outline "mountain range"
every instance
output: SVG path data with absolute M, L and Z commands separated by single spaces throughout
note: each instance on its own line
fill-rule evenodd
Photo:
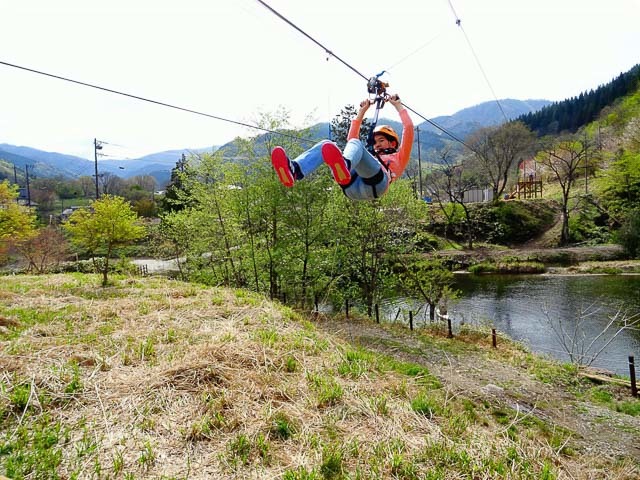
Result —
M 504 100 L 486 102 L 461 110 L 450 116 L 440 116 L 416 125 L 419 131 L 420 149 L 424 152 L 442 147 L 452 139 L 446 132 L 463 139 L 479 128 L 496 125 L 503 123 L 505 118 L 512 119 L 528 113 L 537 111 L 552 103 L 546 100 L 528 100 L 502 99 Z M 2 143 L 0 147 L 0 180 L 7 178 L 13 179 L 14 174 L 22 178 L 26 165 L 30 165 L 29 174 L 39 177 L 57 177 L 74 178 L 94 175 L 96 161 L 55 152 L 48 152 L 24 146 L 18 146 Z M 235 145 L 233 141 L 218 147 L 177 149 L 155 153 L 134 159 L 120 160 L 115 159 L 99 160 L 99 172 L 109 172 L 124 178 L 128 178 L 140 175 L 150 175 L 154 177 L 161 188 L 169 181 L 171 171 L 183 154 L 187 157 L 194 153 L 211 152 L 221 148 L 225 156 L 233 157 L 236 150 Z M 325 138 L 328 131 L 328 123 L 319 123 L 310 128 L 310 134 L 313 140 Z M 401 131 L 401 125 L 398 121 L 380 118 L 378 124 L 388 124 Z M 265 134 L 258 137 L 258 144 L 261 137 L 267 138 Z

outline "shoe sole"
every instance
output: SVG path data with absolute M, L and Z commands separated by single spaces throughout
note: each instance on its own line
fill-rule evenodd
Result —
M 290 164 L 285 151 L 282 147 L 275 147 L 271 153 L 271 158 L 272 164 L 278 176 L 279 181 L 286 187 L 292 187 L 294 184 L 294 178 L 290 168 Z
M 336 182 L 343 186 L 348 185 L 351 180 L 350 172 L 346 167 L 345 161 L 339 148 L 331 143 L 327 143 L 322 146 L 321 152 L 324 162 L 328 165 Z

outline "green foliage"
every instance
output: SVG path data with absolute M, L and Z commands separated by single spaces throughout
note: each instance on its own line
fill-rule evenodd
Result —
M 19 425 L 12 436 L 5 436 L 0 445 L 0 454 L 6 475 L 10 478 L 16 479 L 21 478 L 58 478 L 57 471 L 63 460 L 62 447 L 69 432 L 63 431 L 60 423 L 54 421 L 45 414 L 40 417 L 37 421 L 31 422 L 27 425 Z
M 481 205 L 474 209 L 474 217 L 478 232 L 478 237 L 492 243 L 505 244 L 519 244 L 531 239 L 542 233 L 554 223 L 554 211 L 549 205 L 539 202 L 511 201 L 491 204 Z
M 93 203 L 90 209 L 79 209 L 74 212 L 63 226 L 70 236 L 72 243 L 86 251 L 94 257 L 100 251 L 104 252 L 104 263 L 98 267 L 103 275 L 103 285 L 106 285 L 110 258 L 116 249 L 144 237 L 146 229 L 139 223 L 137 215 L 133 210 L 130 204 L 120 197 L 105 195 Z
M 640 416 L 640 400 L 618 400 L 615 395 L 605 387 L 594 387 L 587 392 L 587 395 L 590 400 L 601 405 L 603 405 L 612 410 L 632 416 Z
M 514 274 L 527 274 L 544 273 L 546 269 L 544 264 L 542 262 L 526 261 L 504 259 L 496 262 L 486 261 L 478 263 L 469 267 L 469 272 L 474 274 L 489 273 Z
M 474 274 L 489 273 L 497 273 L 497 267 L 495 263 L 487 261 L 485 261 L 470 266 L 468 269 L 469 272 Z
M 290 189 L 283 188 L 274 174 L 267 152 L 274 146 L 270 139 L 257 138 L 237 142 L 238 155 L 251 159 L 250 167 L 224 161 L 221 155 L 203 155 L 199 164 L 190 168 L 188 176 L 182 176 L 185 209 L 164 214 L 156 243 L 173 256 L 185 259 L 179 264 L 182 278 L 215 285 L 249 288 L 291 304 L 310 305 L 317 297 L 341 306 L 346 298 L 355 299 L 370 311 L 377 298 L 394 286 L 396 279 L 390 274 L 395 256 L 414 250 L 416 242 L 425 241 L 416 235 L 419 219 L 426 216 L 425 204 L 415 199 L 408 182 L 397 181 L 382 199 L 374 202 L 352 202 L 343 195 L 325 168 L 321 168 Z M 309 146 L 286 137 L 277 139 L 292 158 Z M 265 128 L 286 130 L 287 114 L 274 117 L 265 116 L 261 121 Z M 346 111 L 340 121 L 346 129 L 352 112 Z
M 35 216 L 29 208 L 20 205 L 15 201 L 18 195 L 17 186 L 13 186 L 6 180 L 0 183 L 0 249 L 7 241 L 18 242 L 28 239 L 35 234 Z
M 444 264 L 443 260 L 437 257 L 433 257 L 428 259 L 418 256 L 413 258 L 405 259 L 404 264 L 400 267 L 401 284 L 403 292 L 408 295 L 422 299 L 430 305 L 430 316 L 433 321 L 434 317 L 435 307 L 441 302 L 455 299 L 458 295 L 457 291 L 453 291 L 450 287 L 454 282 L 454 275 Z
M 631 211 L 626 221 L 617 233 L 616 240 L 624 249 L 629 256 L 633 258 L 636 258 L 640 256 L 640 209 Z
M 344 393 L 342 386 L 333 378 L 325 375 L 310 373 L 307 374 L 307 379 L 312 389 L 316 394 L 317 404 L 318 408 L 323 408 L 335 405 L 340 401 Z
M 324 447 L 322 454 L 322 462 L 320 467 L 320 471 L 324 479 L 328 480 L 337 478 L 341 478 L 344 471 L 344 455 L 340 446 L 334 444 Z
M 592 245 L 607 243 L 610 238 L 609 230 L 607 225 L 596 225 L 597 218 L 592 211 L 582 211 L 573 216 L 569 220 L 569 229 L 570 235 L 568 240 L 572 243 L 576 243 Z
M 435 399 L 430 397 L 424 391 L 417 396 L 411 400 L 411 406 L 412 410 L 429 418 L 439 413 L 441 410 L 440 402 Z
M 640 152 L 623 151 L 621 155 L 611 163 L 604 176 L 604 200 L 609 208 L 613 213 L 615 217 L 619 213 L 632 208 L 640 202 Z
M 527 114 L 518 118 L 539 135 L 556 134 L 567 130 L 574 132 L 595 118 L 605 106 L 612 104 L 615 100 L 631 93 L 636 90 L 640 76 L 640 65 L 636 65 L 627 72 L 623 73 L 608 83 L 588 92 L 583 92 L 578 96 L 547 106 L 536 112 Z
M 299 428 L 291 418 L 283 412 L 277 412 L 271 419 L 270 434 L 276 438 L 282 440 L 287 440 L 297 433 Z
M 320 480 L 324 477 L 320 473 L 314 470 L 309 471 L 301 466 L 294 470 L 290 469 L 286 470 L 283 475 L 283 480 Z

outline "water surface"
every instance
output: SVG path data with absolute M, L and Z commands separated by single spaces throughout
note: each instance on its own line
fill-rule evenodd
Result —
M 612 371 L 629 377 L 629 355 L 635 355 L 636 371 L 640 371 L 640 325 L 619 333 L 606 347 L 605 344 L 622 325 L 622 319 L 640 315 L 640 275 L 573 275 L 569 276 L 549 275 L 476 275 L 462 274 L 456 276 L 456 287 L 462 291 L 461 298 L 448 310 L 455 327 L 462 323 L 490 325 L 512 338 L 525 344 L 534 352 L 546 354 L 564 361 L 570 360 L 567 351 L 573 349 L 575 354 L 583 356 L 585 364 L 592 360 L 592 365 Z M 383 306 L 384 318 L 391 321 L 397 316 L 399 307 L 420 312 L 415 321 L 423 321 L 424 305 L 414 299 L 403 298 L 386 301 Z M 617 313 L 618 318 L 603 336 L 604 328 Z M 565 339 L 564 347 L 561 338 Z

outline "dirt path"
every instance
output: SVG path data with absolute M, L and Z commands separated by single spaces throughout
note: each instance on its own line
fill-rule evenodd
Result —
M 320 329 L 337 335 L 351 343 L 397 358 L 427 367 L 453 395 L 465 395 L 480 402 L 489 402 L 492 406 L 511 408 L 523 415 L 534 416 L 555 427 L 560 427 L 574 433 L 570 443 L 579 450 L 609 457 L 630 456 L 640 462 L 640 418 L 616 412 L 594 404 L 582 401 L 569 393 L 569 388 L 541 382 L 524 368 L 518 368 L 490 358 L 485 350 L 467 351 L 459 355 L 454 355 L 427 345 L 409 331 L 404 332 L 393 330 L 369 321 L 353 321 L 330 319 L 322 319 L 317 323 Z M 628 390 L 620 389 L 628 401 L 632 399 Z

